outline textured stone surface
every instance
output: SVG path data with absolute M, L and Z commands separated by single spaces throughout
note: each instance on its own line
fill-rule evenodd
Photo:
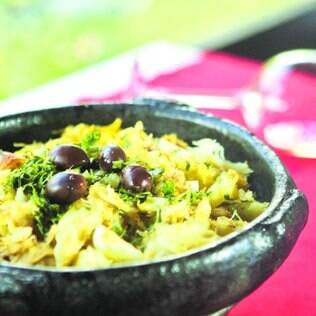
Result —
M 82 122 L 100 124 L 109 123 L 117 117 L 121 117 L 126 127 L 140 120 L 144 121 L 147 130 L 157 135 L 169 132 L 175 132 L 188 141 L 205 137 L 215 138 L 225 146 L 228 158 L 236 161 L 247 160 L 254 171 L 251 181 L 252 188 L 260 200 L 269 200 L 271 204 L 267 211 L 244 229 L 202 249 L 178 258 L 134 266 L 82 271 L 24 268 L 0 265 L 0 315 L 138 315 L 204 315 L 215 312 L 236 302 L 255 289 L 274 272 L 287 257 L 307 219 L 307 203 L 302 193 L 298 192 L 283 166 L 275 154 L 245 130 L 236 125 L 214 117 L 206 116 L 174 103 L 154 100 L 141 100 L 135 105 L 119 104 L 80 106 L 55 109 L 16 115 L 0 119 L 0 142 L 3 149 L 11 149 L 13 142 L 27 142 L 47 139 L 53 130 L 57 130 L 66 125 Z

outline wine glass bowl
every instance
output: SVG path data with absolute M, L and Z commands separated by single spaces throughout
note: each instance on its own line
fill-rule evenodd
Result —
M 263 139 L 270 145 L 277 149 L 281 150 L 298 157 L 312 158 L 316 158 L 316 108 L 314 105 L 316 102 L 316 77 L 315 73 L 316 59 L 316 50 L 308 49 L 300 49 L 281 53 L 267 60 L 263 65 L 253 82 L 245 89 L 241 95 L 241 107 L 244 119 L 248 127 L 256 134 Z

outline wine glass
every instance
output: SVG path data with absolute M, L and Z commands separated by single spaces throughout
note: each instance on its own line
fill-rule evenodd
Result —
M 248 127 L 256 134 L 267 142 L 271 146 L 295 156 L 307 158 L 316 158 L 316 50 L 310 49 L 298 49 L 281 53 L 267 60 L 249 87 L 245 89 L 241 95 L 241 107 L 244 119 Z

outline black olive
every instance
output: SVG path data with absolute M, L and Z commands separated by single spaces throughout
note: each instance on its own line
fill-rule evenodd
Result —
M 84 150 L 77 146 L 73 145 L 60 145 L 53 149 L 51 153 L 51 158 L 56 167 L 63 170 L 66 169 L 74 167 L 88 167 L 90 163 L 89 157 L 88 156 Z
M 126 156 L 124 151 L 123 150 L 123 149 L 116 145 L 107 145 L 102 151 L 99 158 L 99 164 L 102 169 L 108 172 L 110 172 L 114 169 L 113 166 L 113 162 L 116 161 L 124 161 L 126 160 Z
M 46 190 L 47 196 L 50 201 L 61 204 L 68 204 L 73 202 L 79 199 L 85 195 L 87 191 L 87 184 L 85 179 L 82 175 L 71 172 L 60 172 L 53 176 L 48 182 L 46 186 Z
M 122 171 L 122 185 L 124 188 L 134 192 L 146 192 L 151 191 L 153 180 L 152 182 L 152 177 L 148 171 L 144 168 L 140 166 L 136 165 L 132 165 L 125 167 Z

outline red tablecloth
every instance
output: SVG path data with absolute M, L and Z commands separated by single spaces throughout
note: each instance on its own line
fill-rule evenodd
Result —
M 316 211 L 315 180 L 316 160 L 301 159 L 288 156 L 284 154 L 279 155 L 289 170 L 299 189 L 305 193 L 309 201 L 310 211 L 309 222 L 289 257 L 279 270 L 257 290 L 235 306 L 229 316 L 278 316 L 282 315 L 293 316 L 303 316 L 316 315 L 316 218 L 314 212 Z M 152 84 L 174 87 L 202 88 L 219 89 L 225 88 L 230 89 L 238 89 L 248 84 L 260 67 L 260 63 L 219 53 L 209 53 L 196 65 L 184 69 L 173 74 L 161 76 L 153 81 Z M 243 124 L 241 115 L 237 112 L 227 112 L 225 116 Z

